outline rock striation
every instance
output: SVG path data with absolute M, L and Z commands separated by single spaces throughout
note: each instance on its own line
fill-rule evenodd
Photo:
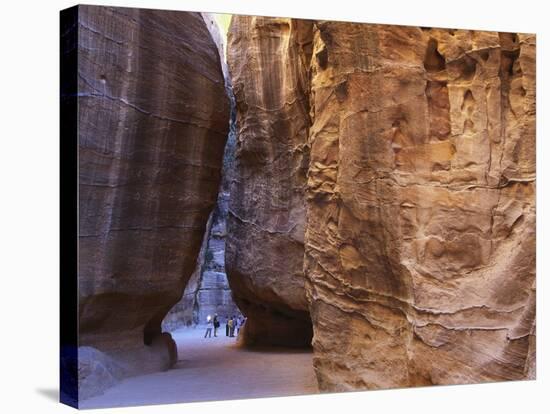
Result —
M 305 221 L 305 201 L 304 197 L 309 159 L 307 148 L 309 122 L 308 71 L 302 61 L 310 59 L 312 43 L 308 39 L 313 23 L 306 21 L 243 16 L 233 16 L 228 37 L 228 61 L 237 109 L 237 140 L 227 222 L 226 265 L 229 281 L 236 303 L 248 319 L 241 336 L 244 342 L 250 344 L 266 343 L 288 345 L 310 345 L 312 330 L 306 297 L 303 268 Z
M 266 330 L 272 328 L 271 312 L 292 316 L 298 311 L 313 323 L 314 366 L 321 390 L 337 391 L 535 378 L 535 35 L 521 34 L 239 16 L 232 19 L 228 56 L 236 99 L 238 127 L 235 180 L 231 194 L 227 260 L 230 280 L 240 306 L 251 319 L 256 311 Z
M 180 298 L 195 265 L 209 215 L 216 202 L 223 154 L 229 123 L 229 101 L 226 94 L 218 49 L 201 15 L 196 13 L 86 6 L 80 6 L 78 17 L 79 192 L 79 342 L 87 350 L 80 359 L 83 374 L 114 379 L 122 376 L 168 368 L 176 359 L 176 349 L 170 335 L 161 331 L 161 320 Z M 112 366 L 117 365 L 116 375 L 93 374 L 92 366 Z M 85 355 L 108 362 L 95 364 L 85 360 Z M 97 352 L 105 353 L 105 358 L 97 358 Z

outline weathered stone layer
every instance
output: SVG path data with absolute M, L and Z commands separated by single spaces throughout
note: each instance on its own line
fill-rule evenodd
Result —
M 230 237 L 233 241 L 230 280 L 246 309 L 247 301 L 311 312 L 315 367 L 321 390 L 339 390 L 443 384 L 534 378 L 535 370 L 535 35 L 269 18 L 238 16 L 232 23 L 229 60 L 237 98 L 238 122 L 237 176 L 232 193 Z M 308 308 L 300 295 L 299 308 L 288 290 L 288 280 L 300 280 L 305 274 Z M 271 327 L 265 308 L 260 310 L 266 331 Z M 305 235 L 305 260 L 302 249 L 302 231 Z
M 79 49 L 78 75 L 79 79 L 79 321 L 80 345 L 97 348 L 119 362 L 127 374 L 166 368 L 176 360 L 175 347 L 169 334 L 161 334 L 161 321 L 170 308 L 178 301 L 195 265 L 208 217 L 216 201 L 224 146 L 228 131 L 229 103 L 225 91 L 218 50 L 200 14 L 151 10 L 80 6 L 78 27 Z
M 530 377 L 529 355 L 534 332 L 535 298 L 535 116 L 534 35 L 320 22 L 316 25 L 314 54 L 326 56 L 313 62 L 311 100 L 313 123 L 310 133 L 311 155 L 307 196 L 306 267 L 314 328 L 315 367 L 322 389 L 378 388 L 518 379 Z
M 312 22 L 245 16 L 233 16 L 228 39 L 228 61 L 237 108 L 237 145 L 230 194 L 226 251 L 226 267 L 231 288 L 236 302 L 248 319 L 242 335 L 246 343 L 262 343 L 292 345 L 309 345 L 312 333 L 305 292 L 303 268 L 305 209 L 304 194 L 308 161 L 307 143 L 309 123 L 309 113 L 307 68 L 302 62 L 310 60 Z

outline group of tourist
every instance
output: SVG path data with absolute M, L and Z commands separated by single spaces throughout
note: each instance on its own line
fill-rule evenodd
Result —
M 225 316 L 226 324 L 226 337 L 233 337 L 238 336 L 240 330 L 244 325 L 246 321 L 246 317 L 241 315 L 237 317 L 233 316 Z M 212 329 L 214 332 L 214 337 L 218 337 L 217 333 L 220 326 L 220 322 L 219 318 L 216 313 L 213 318 L 209 315 L 207 318 L 207 326 L 206 331 L 204 337 L 212 337 Z

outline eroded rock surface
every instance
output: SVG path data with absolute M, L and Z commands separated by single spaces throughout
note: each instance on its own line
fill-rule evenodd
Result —
M 243 302 L 260 298 L 286 308 L 305 310 L 301 287 L 302 238 L 305 233 L 305 284 L 314 330 L 314 364 L 321 390 L 340 390 L 395 387 L 534 378 L 535 357 L 535 35 L 330 22 L 310 22 L 273 18 L 238 17 L 233 23 L 228 56 L 237 99 L 238 125 L 237 177 L 231 197 L 233 245 L 231 282 Z M 300 279 L 299 301 L 288 295 L 288 274 Z M 313 50 L 307 54 L 308 42 L 313 42 Z M 302 184 L 307 171 L 307 190 Z M 304 221 L 303 198 L 307 206 Z
M 170 308 L 178 301 L 195 265 L 208 217 L 216 201 L 225 142 L 228 132 L 229 102 L 225 91 L 218 50 L 201 15 L 196 13 L 84 6 L 79 6 L 79 49 L 79 229 L 79 323 L 80 345 L 95 348 L 117 361 L 126 375 L 168 368 L 176 359 L 176 348 L 169 334 L 161 332 L 161 321 Z
M 307 144 L 309 123 L 308 74 L 304 61 L 310 61 L 312 22 L 245 16 L 233 16 L 228 39 L 228 61 L 237 108 L 237 145 L 233 180 L 231 184 L 226 252 L 226 267 L 231 288 L 238 306 L 248 318 L 242 336 L 247 344 L 262 343 L 292 345 L 309 345 L 312 333 L 304 286 L 305 280 L 303 272 L 305 209 L 304 195 L 308 162 Z
M 313 53 L 327 55 L 323 62 L 317 59 L 312 69 L 312 110 L 314 122 L 310 132 L 311 154 L 308 188 L 308 222 L 306 236 L 306 265 L 315 331 L 316 370 L 322 389 L 380 388 L 432 384 L 447 384 L 523 378 L 529 376 L 528 357 L 534 332 L 535 298 L 535 87 L 534 36 L 487 32 L 318 22 Z M 326 148 L 333 149 L 328 158 Z

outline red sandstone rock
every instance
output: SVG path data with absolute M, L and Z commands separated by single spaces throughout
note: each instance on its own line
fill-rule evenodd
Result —
M 307 98 L 308 72 L 302 61 L 310 60 L 312 22 L 245 16 L 233 16 L 228 41 L 228 61 L 237 107 L 237 145 L 230 197 L 226 251 L 226 267 L 231 288 L 238 306 L 248 317 L 243 334 L 244 342 L 294 345 L 309 345 L 312 333 L 305 292 L 303 268 L 305 211 L 304 194 L 308 161 L 309 102 Z
M 306 317 L 302 285 L 302 239 L 305 233 L 305 285 L 314 331 L 315 368 L 321 390 L 343 390 L 522 379 L 535 376 L 535 35 L 330 22 L 310 22 L 288 19 L 239 16 L 234 18 L 228 52 L 238 111 L 237 177 L 231 192 L 230 283 L 249 318 L 263 321 L 265 330 L 285 333 L 269 316 L 274 308 L 292 317 L 297 309 Z

